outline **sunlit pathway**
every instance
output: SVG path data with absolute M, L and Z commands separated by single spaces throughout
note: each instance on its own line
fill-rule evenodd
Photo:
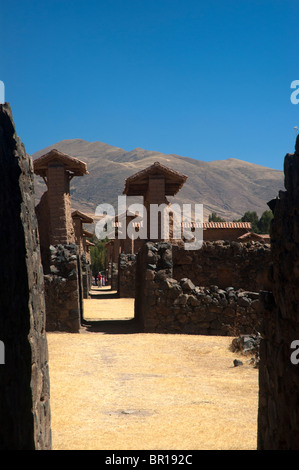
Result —
M 134 299 L 121 299 L 117 297 L 117 292 L 104 287 L 102 288 L 93 288 L 91 291 L 91 299 L 84 299 L 84 319 L 88 321 L 105 320 L 129 320 L 134 318 Z
M 81 334 L 48 333 L 53 449 L 141 450 L 188 449 L 256 449 L 258 390 L 258 371 L 247 364 L 245 358 L 243 367 L 233 367 L 233 361 L 237 356 L 228 350 L 232 338 L 189 335 L 145 334 L 127 330 L 122 334 L 110 325 L 130 322 L 110 322 L 109 329 L 102 328 L 99 333 L 83 329 Z M 106 315 L 110 317 L 114 311 L 118 316 L 131 317 L 134 299 L 112 299 L 93 299 L 86 301 L 86 311 L 90 312 L 89 305 L 94 301 L 93 310 L 101 312 L 105 302 Z

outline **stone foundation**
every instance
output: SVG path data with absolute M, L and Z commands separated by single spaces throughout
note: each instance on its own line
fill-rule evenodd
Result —
M 83 316 L 83 293 L 82 278 L 80 275 L 81 268 L 80 259 L 78 253 L 78 247 L 74 244 L 70 244 L 65 246 L 61 245 L 55 246 L 50 246 L 50 274 L 44 276 L 45 282 L 46 320 L 46 327 L 47 331 L 59 331 L 76 333 L 79 332 L 81 323 Z

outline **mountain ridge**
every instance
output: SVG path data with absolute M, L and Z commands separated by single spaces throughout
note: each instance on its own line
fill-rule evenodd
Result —
M 268 209 L 267 202 L 277 196 L 279 190 L 284 190 L 284 172 L 234 158 L 228 158 L 224 160 L 202 161 L 190 157 L 147 150 L 137 147 L 129 151 L 99 141 L 91 142 L 79 138 L 62 140 L 31 155 L 34 160 L 54 148 L 81 160 L 87 164 L 89 175 L 73 179 L 71 183 L 72 208 L 80 210 L 92 216 L 98 204 L 105 203 L 112 204 L 116 208 L 118 194 L 122 196 L 126 178 L 158 161 L 162 164 L 188 176 L 186 183 L 178 194 L 173 198 L 169 198 L 170 202 L 195 204 L 200 203 L 204 205 L 204 214 L 206 219 L 211 212 L 215 212 L 226 220 L 238 219 L 248 210 L 257 212 L 259 216 Z M 47 188 L 42 179 L 35 176 L 36 203 Z

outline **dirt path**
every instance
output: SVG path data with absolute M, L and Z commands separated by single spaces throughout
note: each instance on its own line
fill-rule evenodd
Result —
M 142 334 L 130 329 L 130 322 L 123 323 L 123 329 L 119 329 L 120 322 L 102 322 L 102 331 L 94 332 L 83 330 L 81 334 L 48 333 L 53 449 L 147 450 L 256 449 L 258 390 L 258 371 L 254 369 L 243 358 L 244 366 L 233 367 L 233 361 L 237 356 L 228 350 L 232 338 L 184 335 Z M 127 319 L 131 316 L 128 298 L 122 303 L 111 300 L 109 317 L 114 308 L 118 317 L 121 309 Z M 102 300 L 93 300 L 85 311 L 91 309 L 90 317 Z

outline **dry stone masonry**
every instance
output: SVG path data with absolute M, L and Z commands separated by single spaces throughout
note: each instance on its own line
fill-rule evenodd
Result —
M 195 285 L 204 286 L 216 285 L 221 288 L 232 286 L 238 289 L 243 289 L 255 292 L 269 288 L 269 273 L 271 262 L 271 254 L 270 245 L 257 242 L 240 243 L 235 241 L 218 240 L 213 242 L 204 242 L 201 250 L 187 251 L 179 244 L 173 247 L 173 277 L 178 280 L 186 276 L 186 272 Z
M 136 254 L 128 254 L 122 253 L 119 255 L 118 274 L 118 294 L 120 298 L 135 298 L 136 282 Z
M 0 339 L 5 346 L 5 364 L 0 366 L 0 450 L 51 450 L 50 404 L 49 391 L 48 351 L 45 330 L 45 312 L 43 271 L 41 264 L 38 230 L 35 214 L 32 162 L 16 133 L 10 106 L 6 103 L 0 106 L 0 217 L 1 221 L 0 240 Z
M 144 332 L 167 332 L 191 334 L 218 335 L 234 335 L 242 333 L 257 333 L 260 327 L 259 304 L 259 293 L 246 291 L 229 287 L 222 289 L 214 285 L 207 287 L 196 286 L 188 277 L 177 280 L 173 278 L 173 247 L 170 243 L 164 242 L 156 243 L 148 242 L 138 255 L 137 263 L 136 284 L 135 316 Z
M 47 331 L 62 331 L 76 333 L 80 331 L 80 327 L 83 316 L 83 309 L 82 292 L 83 288 L 82 279 L 80 275 L 80 259 L 77 245 L 73 244 L 65 245 L 50 246 L 51 259 L 50 270 L 50 274 L 45 275 L 45 296 L 47 316 Z

